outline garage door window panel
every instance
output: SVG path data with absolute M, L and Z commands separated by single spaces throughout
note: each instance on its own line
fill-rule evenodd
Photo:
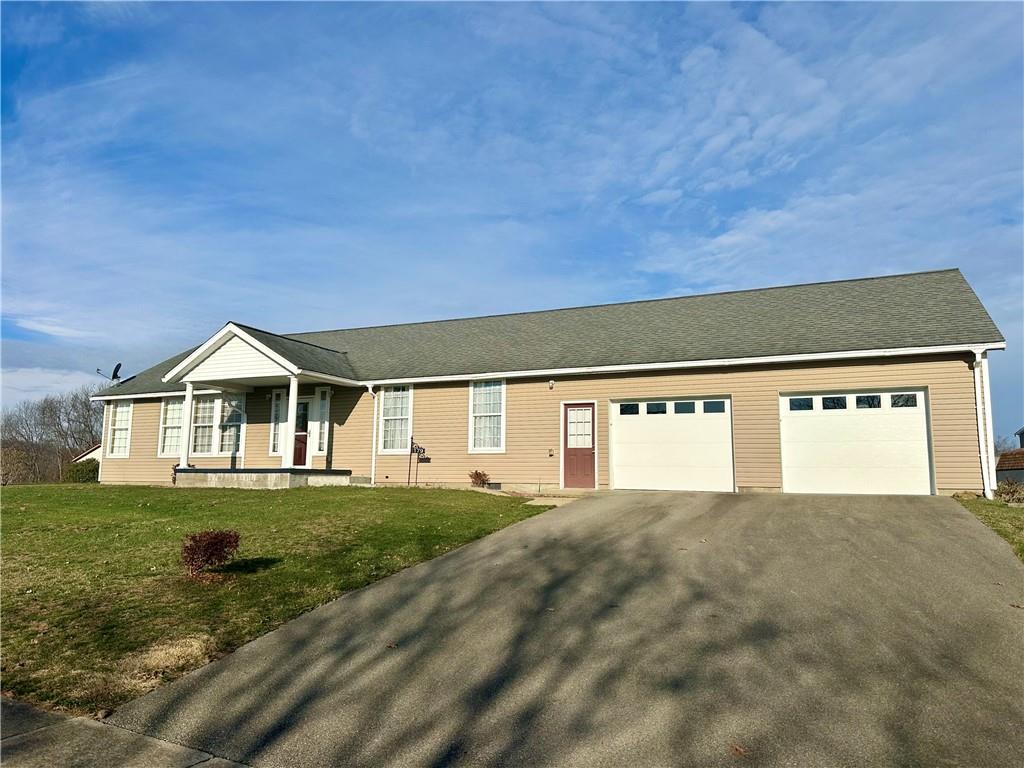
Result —
M 809 397 L 796 397 L 788 399 L 789 411 L 809 411 L 813 410 L 813 398 Z
M 847 398 L 844 396 L 826 396 L 822 398 L 822 406 L 823 410 L 845 410 L 847 407 Z
M 722 400 L 710 400 L 708 401 L 704 401 L 703 406 L 703 411 L 705 414 L 714 413 L 725 413 L 725 402 Z
M 658 415 L 667 414 L 667 403 L 663 402 L 650 402 L 646 404 L 646 413 L 650 415 Z
M 695 414 L 695 402 L 674 402 L 674 413 L 679 414 Z
M 619 406 L 619 415 L 639 415 L 639 403 L 621 403 Z
M 858 395 L 856 398 L 856 407 L 859 409 L 881 409 L 881 395 Z
M 917 394 L 895 394 L 891 396 L 891 408 L 913 408 L 917 407 Z

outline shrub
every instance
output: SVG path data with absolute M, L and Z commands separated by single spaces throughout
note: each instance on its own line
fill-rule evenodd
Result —
M 996 498 L 1001 501 L 1008 503 L 1024 503 L 1024 484 L 1012 479 L 1006 479 L 999 483 L 995 493 Z
M 222 565 L 230 561 L 237 551 L 239 546 L 240 535 L 237 531 L 229 530 L 211 530 L 187 535 L 183 540 L 181 556 L 187 575 L 194 578 L 206 569 Z
M 486 487 L 490 481 L 490 477 L 486 472 L 479 470 L 475 470 L 469 473 L 469 477 L 473 486 L 476 487 Z
M 95 459 L 88 459 L 83 461 L 75 463 L 71 463 L 66 469 L 64 475 L 64 482 L 75 483 L 93 483 L 98 482 L 100 463 Z

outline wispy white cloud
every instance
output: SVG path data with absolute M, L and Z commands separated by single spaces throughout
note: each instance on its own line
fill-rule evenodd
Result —
M 1021 6 L 781 4 L 738 8 L 721 5 L 555 5 L 105 4 L 4 7 L 3 42 L 20 41 L 21 59 L 4 69 L 3 188 L 4 314 L 41 338 L 3 339 L 6 367 L 69 370 L 124 360 L 130 372 L 197 341 L 230 318 L 284 330 L 399 321 L 961 265 L 1010 337 L 1021 324 Z M 1020 410 L 1021 368 L 996 363 L 1002 408 Z M 32 19 L 45 9 L 49 27 Z

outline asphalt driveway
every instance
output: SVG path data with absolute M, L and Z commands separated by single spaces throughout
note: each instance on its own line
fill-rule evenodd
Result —
M 939 498 L 619 493 L 595 496 L 545 513 L 322 607 L 224 658 L 117 711 L 111 723 L 255 766 L 384 766 L 501 765 L 602 766 L 1010 766 L 1024 763 L 1024 609 L 1024 568 L 1005 543 L 952 500 Z

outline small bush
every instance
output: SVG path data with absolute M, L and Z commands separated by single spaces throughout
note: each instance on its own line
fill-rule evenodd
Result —
M 183 540 L 181 556 L 188 577 L 195 577 L 208 568 L 224 565 L 232 559 L 239 547 L 240 535 L 237 531 L 229 530 L 211 530 L 187 535 Z
M 1024 503 L 1024 484 L 1012 479 L 1006 479 L 999 483 L 995 493 L 997 499 L 1006 503 Z
M 98 482 L 100 463 L 95 459 L 88 459 L 81 462 L 71 463 L 66 469 L 64 475 L 64 482 L 75 483 L 93 483 Z
M 486 472 L 479 470 L 475 470 L 469 473 L 469 477 L 473 486 L 476 487 L 486 487 L 490 481 L 490 477 Z

